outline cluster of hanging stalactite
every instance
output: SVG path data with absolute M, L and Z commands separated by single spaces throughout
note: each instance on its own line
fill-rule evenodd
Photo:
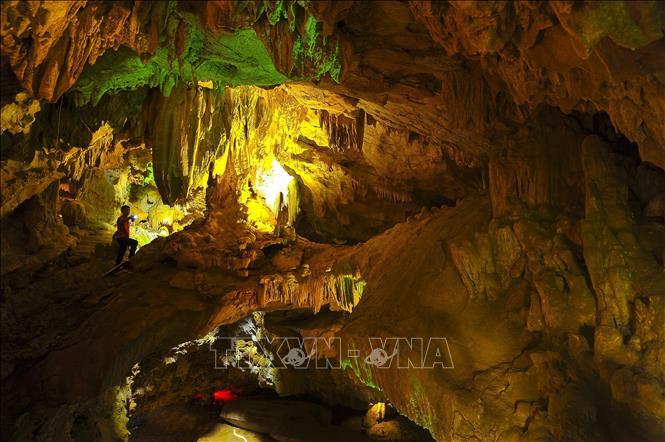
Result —
M 369 192 L 373 192 L 379 200 L 386 201 L 393 203 L 408 203 L 413 201 L 413 196 L 406 192 L 398 192 L 390 189 L 386 186 L 374 186 L 370 187 L 357 180 L 353 179 L 351 181 L 352 188 L 357 195 L 366 198 Z
M 109 156 L 113 139 L 113 129 L 108 124 L 104 124 L 93 134 L 90 144 L 88 148 L 72 148 L 63 155 L 63 166 L 72 181 L 79 181 L 88 168 L 98 166 L 102 159 L 102 156 Z
M 55 182 L 66 177 L 66 182 L 63 188 L 69 190 L 69 183 L 80 184 L 86 173 L 100 164 L 104 164 L 108 169 L 121 164 L 125 153 L 129 148 L 121 142 L 113 143 L 113 128 L 107 124 L 103 124 L 97 131 L 92 134 L 92 139 L 88 147 L 73 147 L 66 151 L 54 148 L 35 151 L 32 160 L 28 163 L 9 160 L 3 164 L 2 202 L 0 212 L 3 216 L 9 213 L 29 198 L 43 191 Z
M 339 152 L 350 150 L 361 151 L 364 134 L 365 115 L 363 111 L 357 111 L 355 118 L 340 114 L 338 115 L 332 114 L 325 110 L 319 110 L 319 124 L 327 134 L 330 147 Z
M 376 187 L 373 189 L 377 197 L 381 200 L 388 201 L 392 203 L 407 203 L 412 201 L 413 199 L 411 195 L 403 192 L 399 192 L 384 188 Z
M 365 284 L 359 275 L 343 274 L 335 275 L 331 273 L 327 273 L 318 278 L 309 277 L 299 281 L 291 272 L 284 276 L 278 274 L 264 276 L 261 281 L 263 289 L 259 295 L 258 304 L 264 306 L 273 303 L 279 303 L 296 307 L 309 307 L 316 313 L 325 305 L 329 305 L 332 311 L 344 310 L 350 313 L 361 299 Z

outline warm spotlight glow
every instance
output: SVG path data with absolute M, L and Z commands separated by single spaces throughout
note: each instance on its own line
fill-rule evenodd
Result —
M 257 174 L 256 187 L 261 195 L 265 199 L 266 203 L 273 211 L 277 215 L 279 211 L 279 200 L 280 192 L 282 195 L 282 204 L 287 206 L 289 185 L 293 179 L 275 158 L 273 157 L 270 170 L 260 169 Z

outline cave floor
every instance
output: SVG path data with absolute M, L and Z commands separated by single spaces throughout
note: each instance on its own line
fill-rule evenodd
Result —
M 235 440 L 242 441 L 341 441 L 357 442 L 379 440 L 433 441 L 428 433 L 405 418 L 398 416 L 379 423 L 368 429 L 363 427 L 363 412 L 340 406 L 329 408 L 316 401 L 273 398 L 269 399 L 251 398 L 225 404 L 204 404 L 194 401 L 161 407 L 148 414 L 137 414 L 131 418 L 128 426 L 131 442 L 174 441 L 195 441 L 218 442 Z

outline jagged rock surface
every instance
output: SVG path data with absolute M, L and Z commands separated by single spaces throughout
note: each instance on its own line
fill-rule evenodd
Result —
M 639 145 L 644 159 L 665 166 L 665 133 L 662 128 L 663 110 L 663 5 L 657 2 L 585 2 L 576 7 L 572 2 L 540 3 L 509 3 L 411 1 L 408 6 L 395 2 L 306 3 L 304 8 L 295 1 L 272 5 L 268 2 L 206 2 L 188 6 L 182 15 L 170 3 L 93 5 L 83 1 L 66 3 L 43 2 L 20 8 L 17 1 L 3 3 L 3 52 L 9 55 L 14 73 L 34 96 L 52 101 L 73 86 L 87 63 L 93 63 L 109 49 L 125 45 L 147 59 L 161 47 L 170 48 L 174 57 L 185 61 L 198 26 L 214 36 L 223 29 L 253 28 L 267 48 L 277 69 L 291 79 L 332 76 L 349 95 L 383 105 L 390 116 L 424 134 L 445 132 L 447 140 L 472 152 L 489 145 L 472 132 L 486 132 L 497 116 L 525 122 L 531 109 L 544 102 L 567 111 L 606 111 L 618 129 Z M 413 101 L 437 111 L 412 117 Z M 114 87 L 131 88 L 156 80 L 138 80 Z M 210 72 L 199 72 L 194 79 L 211 80 Z M 185 14 L 194 13 L 200 17 L 198 25 Z M 221 52 L 227 63 L 235 63 L 232 55 Z M 339 88 L 325 80 L 322 87 Z M 466 65 L 460 62 L 460 56 L 471 61 Z M 185 71 L 177 77 L 189 78 Z
M 147 414 L 213 383 L 200 350 L 173 363 L 170 358 L 220 326 L 236 324 L 258 310 L 277 318 L 267 329 L 306 337 L 335 336 L 367 355 L 367 336 L 446 336 L 455 368 L 436 370 L 379 369 L 361 360 L 345 360 L 342 370 L 286 370 L 275 388 L 281 394 L 303 394 L 350 404 L 384 400 L 440 440 L 660 440 L 665 432 L 665 304 L 665 141 L 663 4 L 658 2 L 192 2 L 2 2 L 2 50 L 16 78 L 33 98 L 43 100 L 28 135 L 3 133 L 2 196 L 2 276 L 2 320 L 3 434 L 18 439 L 127 438 L 128 376 L 143 362 L 142 383 L 164 382 L 138 402 Z M 102 278 L 110 259 L 104 247 L 83 263 L 64 255 L 82 211 L 72 199 L 59 209 L 58 182 L 79 183 L 86 219 L 107 210 L 100 219 L 114 216 L 117 192 L 104 175 L 117 165 L 142 164 L 149 182 L 146 159 L 131 156 L 143 142 L 151 148 L 157 187 L 167 203 L 205 199 L 205 216 L 184 230 L 152 242 L 136 255 L 133 271 L 114 278 Z M 280 217 L 258 190 L 273 159 L 295 180 L 296 194 L 288 190 L 290 226 L 272 229 Z M 159 197 L 154 186 L 138 195 L 146 203 Z M 128 197 L 126 181 L 117 180 L 121 198 Z M 168 206 L 158 204 L 158 215 L 168 214 Z M 251 382 L 243 374 L 228 382 Z

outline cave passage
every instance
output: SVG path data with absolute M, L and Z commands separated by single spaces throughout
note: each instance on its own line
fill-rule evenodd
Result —
M 2 439 L 16 441 L 484 441 L 649 442 L 665 438 L 665 2 L 641 1 L 272 1 L 15 1 L 1 2 L 0 265 Z

